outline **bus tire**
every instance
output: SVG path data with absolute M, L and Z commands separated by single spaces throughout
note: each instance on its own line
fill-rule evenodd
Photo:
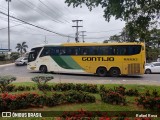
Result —
M 98 76 L 103 77 L 107 76 L 107 69 L 104 67 L 99 67 L 96 72 Z
M 39 69 L 41 73 L 46 73 L 47 71 L 47 66 L 45 65 L 40 66 L 40 69 Z
M 118 77 L 120 74 L 120 69 L 116 67 L 112 68 L 109 70 L 109 72 L 110 76 L 113 77 Z

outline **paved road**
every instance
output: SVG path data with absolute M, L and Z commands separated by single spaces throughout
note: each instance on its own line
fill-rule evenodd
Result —
M 54 80 L 51 81 L 54 81 L 56 83 L 60 83 L 58 82 L 64 83 L 68 82 L 73 83 L 84 83 L 101 84 L 115 84 L 113 83 L 120 84 L 149 84 L 160 85 L 160 74 L 147 74 L 140 76 L 130 76 L 112 77 L 99 77 L 95 75 L 89 74 L 84 75 L 80 74 L 57 74 L 49 73 L 47 74 L 52 74 L 54 76 Z M 0 66 L 0 75 L 12 75 L 17 77 L 16 83 L 17 82 L 31 82 L 30 78 L 37 75 L 42 75 L 41 73 L 37 72 L 32 72 L 27 70 L 26 67 L 27 66 L 15 66 L 13 63 L 12 65 L 2 66 Z

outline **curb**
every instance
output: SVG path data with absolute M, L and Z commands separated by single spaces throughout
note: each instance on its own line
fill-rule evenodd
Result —
M 9 63 L 11 64 L 6 64 L 0 65 L 0 67 L 3 67 L 13 65 L 15 63 Z

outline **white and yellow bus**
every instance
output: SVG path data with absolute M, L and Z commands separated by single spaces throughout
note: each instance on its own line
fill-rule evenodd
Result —
M 47 72 L 68 73 L 91 73 L 96 74 L 100 76 L 105 76 L 109 74 L 110 76 L 114 76 L 115 77 L 121 75 L 140 75 L 144 74 L 145 58 L 145 47 L 144 43 L 141 43 L 136 42 L 132 43 L 69 43 L 59 44 L 45 45 L 37 47 L 32 48 L 30 53 L 29 53 L 27 69 L 32 70 L 39 71 L 43 73 Z

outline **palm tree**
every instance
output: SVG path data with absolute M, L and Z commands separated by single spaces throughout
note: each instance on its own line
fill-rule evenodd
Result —
M 28 47 L 28 45 L 26 45 L 26 42 L 22 42 L 22 45 L 21 43 L 17 43 L 17 44 L 16 48 L 19 53 L 20 51 L 21 57 L 24 51 L 25 54 L 27 50 L 26 50 Z

